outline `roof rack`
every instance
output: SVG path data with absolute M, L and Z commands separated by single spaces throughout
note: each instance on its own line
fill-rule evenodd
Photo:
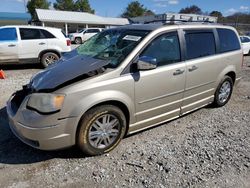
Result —
M 217 17 L 202 15 L 190 14 L 186 14 L 168 13 L 163 13 L 165 14 L 160 14 L 148 16 L 142 16 L 129 19 L 131 20 L 133 24 L 138 24 L 157 23 L 168 23 L 172 24 L 182 22 L 190 22 L 209 23 L 217 23 Z

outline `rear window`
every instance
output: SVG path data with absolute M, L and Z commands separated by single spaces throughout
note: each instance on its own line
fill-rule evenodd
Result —
M 4 28 L 0 29 L 0 41 L 12 41 L 17 40 L 17 36 L 16 29 L 14 28 Z
M 237 50 L 241 48 L 240 45 L 238 38 L 235 32 L 229 29 L 217 29 L 219 37 L 220 43 L 220 50 L 219 50 L 221 53 L 226 52 Z
M 216 53 L 216 47 L 215 40 L 212 30 L 211 32 L 193 31 L 189 31 L 186 31 L 185 38 L 186 42 L 187 60 L 212 55 Z

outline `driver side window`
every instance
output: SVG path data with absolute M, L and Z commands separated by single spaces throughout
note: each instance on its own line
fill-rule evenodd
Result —
M 156 58 L 157 64 L 157 66 L 162 66 L 167 65 L 173 63 L 179 62 L 181 61 L 180 48 L 178 36 L 177 32 L 173 32 L 165 34 L 159 36 L 152 41 L 141 54 L 140 57 L 145 56 L 151 57 L 152 58 Z

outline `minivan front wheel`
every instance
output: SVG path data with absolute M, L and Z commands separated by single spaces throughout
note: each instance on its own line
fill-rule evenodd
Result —
M 43 54 L 41 58 L 41 63 L 44 68 L 48 67 L 50 65 L 59 60 L 59 56 L 55 53 L 51 52 L 46 52 L 48 53 Z
M 220 83 L 216 91 L 215 95 L 214 104 L 216 107 L 220 107 L 225 105 L 229 100 L 232 94 L 233 88 L 233 82 L 231 77 L 227 76 L 226 75 Z
M 81 121 L 78 129 L 77 144 L 80 149 L 86 154 L 91 156 L 103 154 L 108 152 L 115 148 L 119 143 L 123 137 L 125 133 L 126 129 L 126 119 L 124 114 L 118 107 L 111 105 L 104 105 L 92 109 L 87 112 L 83 117 Z

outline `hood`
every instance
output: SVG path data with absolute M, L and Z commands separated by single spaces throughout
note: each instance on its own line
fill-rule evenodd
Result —
M 109 64 L 109 61 L 106 61 L 93 58 L 88 56 L 82 55 L 78 55 L 77 51 L 76 49 L 71 52 L 67 53 L 57 62 L 53 64 L 44 70 L 38 73 L 31 79 L 31 83 L 30 84 L 32 88 L 33 89 L 37 91 L 42 90 L 53 90 L 59 87 L 65 83 L 80 77 L 93 71 L 96 71 L 104 67 L 104 66 Z

